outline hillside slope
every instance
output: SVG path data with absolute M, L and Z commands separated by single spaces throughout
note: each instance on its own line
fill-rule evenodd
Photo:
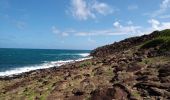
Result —
M 0 100 L 114 100 L 112 99 L 119 100 L 170 100 L 170 29 L 161 31 L 156 31 L 148 35 L 126 39 L 122 41 L 98 48 L 92 51 L 91 54 L 94 58 L 87 60 L 83 61 L 65 65 L 58 68 L 55 67 L 47 69 L 38 70 L 26 73 L 12 77 L 0 77 Z
M 104 46 L 97 48 L 91 52 L 91 56 L 98 57 L 102 57 L 107 56 L 111 54 L 113 54 L 120 51 L 129 49 L 130 48 L 134 47 L 138 45 L 140 45 L 147 41 L 154 39 L 160 36 L 169 36 L 166 34 L 170 34 L 168 33 L 170 30 L 168 29 L 166 30 L 159 32 L 161 31 L 155 31 L 148 35 L 144 35 L 139 37 L 134 37 L 123 40 L 119 42 L 116 42 L 112 44 Z

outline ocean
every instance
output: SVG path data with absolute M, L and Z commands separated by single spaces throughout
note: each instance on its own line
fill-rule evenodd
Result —
M 0 48 L 0 76 L 7 76 L 15 74 L 19 74 L 25 72 L 32 71 L 32 70 L 48 68 L 56 66 L 60 66 L 67 63 L 71 62 L 78 61 L 85 59 L 89 59 L 88 58 L 90 51 L 91 50 L 65 50 L 47 49 L 12 49 Z

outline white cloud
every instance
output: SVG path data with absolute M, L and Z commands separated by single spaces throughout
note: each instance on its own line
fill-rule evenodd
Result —
M 113 25 L 115 28 L 114 32 L 112 33 L 114 36 L 115 33 L 122 34 L 137 34 L 141 31 L 139 31 L 141 28 L 141 26 L 129 25 L 130 24 L 123 26 L 125 25 L 121 25 L 120 22 L 117 21 L 113 23 Z M 132 22 L 129 23 L 132 24 Z
M 117 21 L 113 23 L 113 28 L 102 30 L 94 30 L 87 32 L 76 32 L 75 35 L 78 36 L 105 36 L 120 35 L 126 35 L 124 34 L 131 35 L 136 35 L 140 33 L 141 31 L 140 32 L 141 27 L 140 26 L 128 25 L 127 26 L 121 25 L 121 23 Z
M 128 8 L 128 10 L 134 10 L 138 9 L 138 5 L 129 5 Z
M 116 28 L 121 28 L 122 27 L 118 21 L 117 21 L 113 23 L 113 26 Z
M 96 18 L 96 14 L 99 13 L 97 14 L 105 15 L 109 14 L 113 12 L 112 8 L 107 4 L 102 2 L 98 2 L 97 0 L 89 0 L 91 1 L 83 0 L 71 0 L 71 8 L 70 8 L 72 15 L 76 18 L 80 20 L 87 20 L 89 18 Z
M 157 20 L 155 19 L 151 19 L 148 21 L 152 26 L 152 28 L 157 30 L 160 24 L 161 23 Z
M 170 22 L 161 22 L 155 19 L 151 19 L 149 20 L 148 21 L 149 25 L 150 23 L 150 27 L 144 27 L 137 25 L 133 25 L 132 21 L 129 22 L 128 20 L 127 25 L 122 25 L 119 21 L 115 21 L 113 24 L 113 28 L 101 30 L 94 30 L 83 32 L 74 32 L 76 33 L 73 35 L 77 36 L 107 36 L 122 35 L 131 35 L 135 36 L 139 35 L 148 34 L 152 32 L 152 31 L 159 30 L 170 29 Z
M 155 17 L 164 13 L 169 10 L 170 6 L 170 0 L 163 0 L 160 5 L 160 8 L 152 13 L 152 17 Z
M 86 36 L 91 34 L 88 32 L 75 32 L 75 35 L 78 36 Z
M 112 8 L 108 5 L 105 3 L 100 3 L 97 1 L 92 5 L 92 9 L 97 10 L 95 11 L 103 15 L 106 15 L 113 12 Z
M 127 24 L 129 25 L 125 25 L 119 24 L 121 23 L 117 21 L 113 23 L 113 25 L 115 28 L 115 32 L 117 33 L 124 34 L 122 33 L 127 34 L 136 34 L 140 32 L 139 29 L 141 29 L 141 26 L 136 26 L 131 24 L 133 24 L 132 21 L 128 21 Z M 114 32 L 113 31 L 113 33 L 114 33 Z
M 164 0 L 160 6 L 162 9 L 166 9 L 166 8 L 170 7 L 169 3 L 170 5 L 170 0 Z
M 149 21 L 148 19 L 148 23 L 151 25 L 148 27 L 143 27 L 138 25 L 134 25 L 132 21 L 129 21 L 125 22 L 125 25 L 121 23 L 118 21 L 113 22 L 113 26 L 111 28 L 98 30 L 81 31 L 77 31 L 72 29 L 70 30 L 60 31 L 55 27 L 53 25 L 53 33 L 62 33 L 58 35 L 65 36 L 76 36 L 87 37 L 88 41 L 88 42 L 92 42 L 95 43 L 95 41 L 90 37 L 95 36 L 106 36 L 123 35 L 127 35 L 136 36 L 140 35 L 147 34 L 151 33 L 152 31 L 159 30 L 170 29 L 170 22 L 161 22 L 158 20 L 154 19 L 150 19 Z
M 88 17 L 94 18 L 95 16 L 91 11 L 87 4 L 85 0 L 71 0 L 71 3 L 72 7 L 71 11 L 74 17 L 76 17 L 81 20 L 85 20 L 89 18 Z
M 170 29 L 170 22 L 161 22 L 158 20 L 154 19 L 150 19 L 149 21 L 148 19 L 148 22 L 151 26 L 147 28 L 142 28 L 141 32 L 142 30 L 142 34 L 140 35 L 144 34 L 148 34 L 156 30 L 160 30 L 159 31 L 166 29 Z
M 57 34 L 61 33 L 60 32 L 55 26 L 52 26 L 52 33 Z
M 150 30 L 153 30 L 151 31 L 156 30 L 170 29 L 170 22 L 161 22 L 155 19 L 152 19 L 148 21 L 151 25 L 152 26 Z

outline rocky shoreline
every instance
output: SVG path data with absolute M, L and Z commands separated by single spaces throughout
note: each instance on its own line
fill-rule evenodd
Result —
M 0 76 L 0 80 L 10 80 L 23 77 L 26 77 L 32 74 L 33 73 L 43 73 L 43 72 L 51 70 L 52 72 L 52 70 L 63 69 L 65 67 L 69 66 L 70 64 L 74 64 L 82 62 L 93 58 L 89 56 L 88 57 L 79 59 L 69 62 L 66 63 L 60 66 L 54 66 L 49 68 L 45 68 L 34 70 L 33 70 L 26 72 L 15 74 L 8 75 L 4 76 Z
M 12 77 L 4 77 L 0 79 L 0 99 L 5 100 L 55 100 L 114 100 L 112 99 L 119 100 L 166 100 L 170 99 L 170 42 L 169 43 L 170 30 L 166 30 L 162 31 L 156 31 L 148 35 L 126 39 L 117 43 L 97 48 L 91 53 L 92 59 L 90 59 L 78 62 L 67 64 L 57 68 L 56 67 L 45 69 L 38 70 L 25 73 Z

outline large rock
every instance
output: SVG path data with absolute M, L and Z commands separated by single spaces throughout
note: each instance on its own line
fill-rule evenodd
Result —
M 90 92 L 96 89 L 94 88 L 96 88 L 94 83 L 93 82 L 90 78 L 88 78 L 84 79 L 84 80 L 80 82 L 80 86 L 81 90 L 82 90 L 86 93 L 92 93 Z
M 125 86 L 124 86 L 120 84 L 114 84 L 112 88 L 97 89 L 91 93 L 92 97 L 90 98 L 93 100 L 126 100 L 131 99 L 131 95 Z

